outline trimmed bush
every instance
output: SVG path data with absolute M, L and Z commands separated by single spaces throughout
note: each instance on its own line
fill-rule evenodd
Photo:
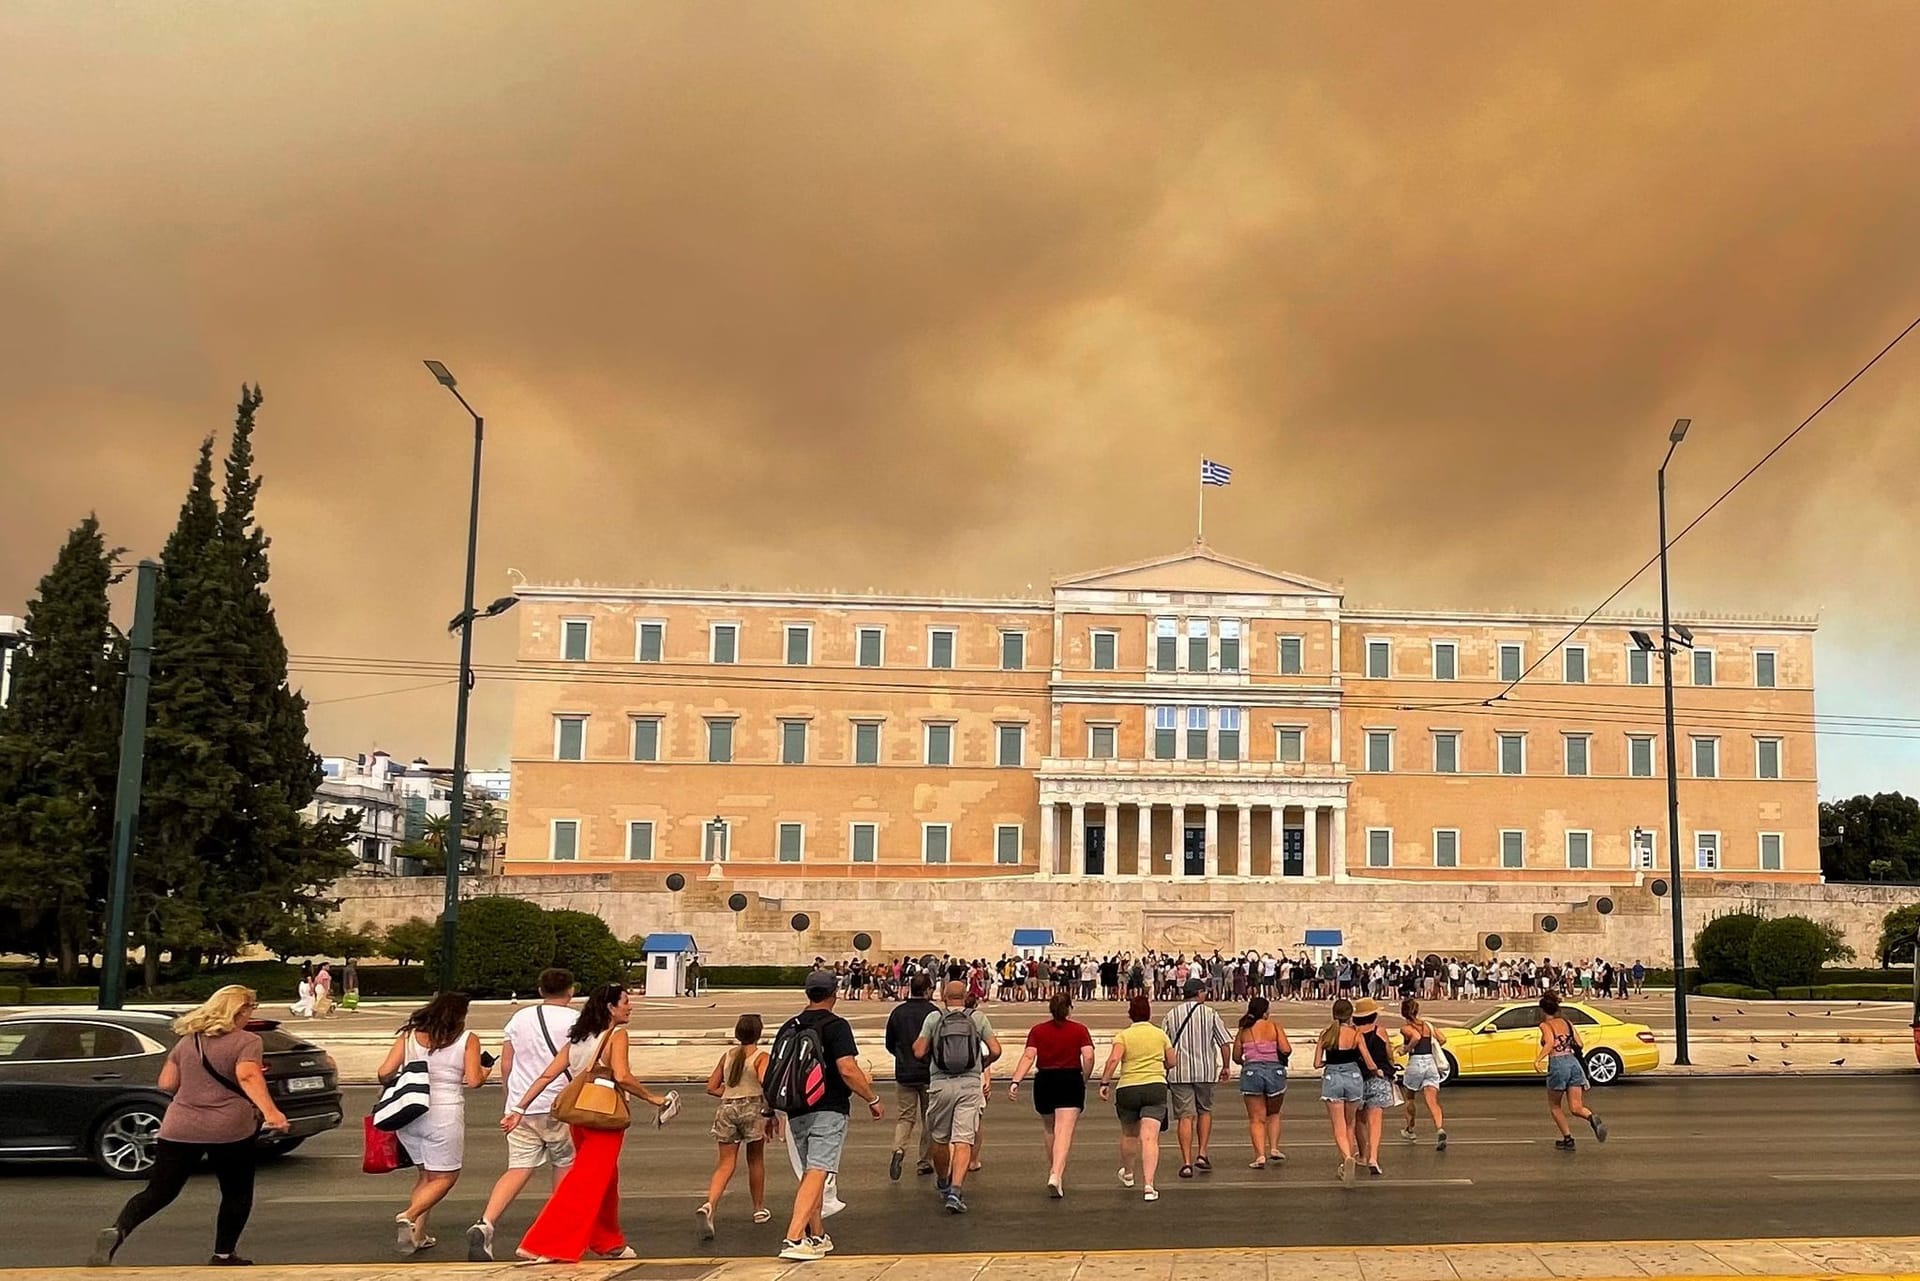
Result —
M 551 963 L 555 948 L 555 931 L 547 913 L 537 905 L 522 899 L 494 896 L 465 900 L 460 906 L 454 974 L 454 987 L 476 998 L 497 998 L 535 991 L 539 972 Z M 439 945 L 437 939 L 426 968 L 437 974 Z
M 558 909 L 546 911 L 546 915 L 554 930 L 555 944 L 551 964 L 570 970 L 580 990 L 584 992 L 603 985 L 622 981 L 626 975 L 625 950 L 602 919 L 586 912 Z
M 1704 980 L 1709 983 L 1732 983 L 1752 986 L 1758 982 L 1751 965 L 1752 938 L 1765 919 L 1753 913 L 1735 912 L 1719 916 L 1707 922 L 1694 937 L 1693 955 Z
M 24 989 L 20 986 L 6 985 L 8 986 L 0 986 L 0 1006 L 19 1005 L 23 1003 L 24 997 Z
M 1785 916 L 1764 921 L 1752 932 L 1748 965 L 1756 984 L 1776 991 L 1789 986 L 1808 987 L 1832 952 L 1829 931 L 1805 916 Z
M 1693 994 L 1708 997 L 1748 1000 L 1771 1000 L 1774 994 L 1765 989 L 1731 983 L 1706 983 L 1693 990 Z
M 23 1003 L 29 1005 L 96 1005 L 98 1001 L 98 987 L 50 987 L 28 988 L 23 991 Z
M 437 969 L 425 966 L 362 966 L 356 971 L 361 998 L 368 1000 L 407 997 L 429 997 L 437 990 Z
M 702 985 L 718 988 L 763 988 L 788 989 L 799 995 L 810 966 L 739 965 L 735 966 L 706 966 L 701 969 Z

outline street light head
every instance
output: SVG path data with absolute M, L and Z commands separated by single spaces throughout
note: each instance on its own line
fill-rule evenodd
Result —
M 457 387 L 456 379 L 442 362 L 435 360 L 427 360 L 423 362 L 439 383 L 449 388 Z
M 1630 630 L 1628 634 L 1639 650 L 1650 652 L 1654 650 L 1655 646 L 1650 634 L 1641 630 Z
M 519 597 L 510 595 L 498 598 L 488 605 L 483 612 L 483 616 L 489 618 L 496 617 L 514 608 L 519 602 Z
M 1684 440 L 1690 427 L 1691 420 L 1687 418 L 1682 418 L 1675 421 L 1669 436 L 1670 442 L 1676 445 Z
M 1674 624 L 1672 630 L 1679 643 L 1689 648 L 1693 647 L 1694 641 L 1694 634 L 1685 625 Z

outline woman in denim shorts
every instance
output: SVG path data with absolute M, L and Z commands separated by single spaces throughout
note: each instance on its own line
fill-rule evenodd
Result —
M 1335 1142 L 1341 1158 L 1337 1178 L 1350 1187 L 1355 1177 L 1354 1125 L 1364 1096 L 1363 1063 L 1368 1062 L 1368 1052 L 1352 1023 L 1354 1003 L 1343 997 L 1334 1001 L 1331 1009 L 1332 1023 L 1320 1035 L 1316 1042 L 1315 1067 L 1322 1072 L 1321 1099 L 1326 1103 Z
M 1575 1145 L 1567 1118 L 1568 1112 L 1588 1122 L 1598 1142 L 1605 1143 L 1608 1133 L 1605 1121 L 1584 1106 L 1583 1095 L 1589 1084 L 1580 1059 L 1580 1044 L 1572 1023 L 1559 1013 L 1560 1004 L 1557 996 L 1550 992 L 1541 997 L 1540 1047 L 1536 1055 L 1535 1070 L 1545 1069 L 1550 1113 L 1560 1136 L 1555 1145 L 1559 1150 L 1572 1151 Z
M 1248 1116 L 1250 1136 L 1255 1158 L 1248 1167 L 1257 1170 L 1286 1160 L 1280 1148 L 1281 1116 L 1287 1084 L 1287 1065 L 1292 1048 L 1284 1030 L 1269 1017 L 1270 1003 L 1266 996 L 1256 995 L 1249 999 L 1247 1011 L 1240 1020 L 1232 1051 L 1233 1060 L 1242 1066 L 1238 1082 Z
M 1353 1017 L 1354 1025 L 1360 1034 L 1364 1071 L 1363 1101 L 1357 1118 L 1355 1141 L 1357 1161 L 1365 1164 L 1372 1176 L 1379 1177 L 1384 1173 L 1379 1163 L 1379 1146 L 1383 1136 L 1385 1112 L 1395 1104 L 1393 1074 L 1394 1066 L 1388 1041 L 1378 1028 L 1379 1005 L 1373 998 L 1368 997 L 1356 1002 Z
M 1447 1146 L 1447 1134 L 1438 1094 L 1445 1075 L 1440 1054 L 1446 1040 L 1445 1034 L 1420 1017 L 1420 1003 L 1409 997 L 1400 1005 L 1403 1022 L 1400 1032 L 1409 1057 L 1402 1076 L 1402 1083 L 1406 1098 L 1406 1115 L 1401 1137 L 1409 1142 L 1417 1141 L 1417 1105 L 1423 1098 L 1437 1131 L 1437 1150 L 1444 1151 Z

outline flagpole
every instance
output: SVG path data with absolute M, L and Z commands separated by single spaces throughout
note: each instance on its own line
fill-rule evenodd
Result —
M 1198 511 L 1196 533 L 1196 545 L 1204 544 L 1204 511 L 1205 477 L 1205 461 L 1203 457 L 1203 462 L 1199 477 L 1198 490 Z

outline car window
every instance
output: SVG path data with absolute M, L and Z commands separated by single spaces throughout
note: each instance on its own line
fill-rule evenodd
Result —
M 308 1050 L 315 1048 L 309 1043 L 298 1037 L 280 1029 L 267 1029 L 256 1031 L 262 1042 L 263 1052 L 269 1054 Z
M 1585 1011 L 1572 1007 L 1562 1007 L 1560 1013 L 1572 1024 L 1579 1026 L 1598 1026 L 1598 1021 Z
M 1537 1026 L 1541 1017 L 1541 1012 L 1537 1007 L 1523 1006 L 1504 1011 L 1495 1018 L 1493 1025 L 1496 1029 L 1504 1031 L 1509 1030 L 1529 1029 Z
M 138 1055 L 144 1052 L 137 1038 L 125 1029 L 105 1024 L 72 1022 L 49 1022 L 38 1025 L 36 1034 L 29 1038 L 19 1057 L 35 1061 L 72 1061 Z
M 27 1057 L 22 1051 L 33 1031 L 40 1027 L 38 1023 L 12 1023 L 0 1027 L 0 1063 L 12 1059 L 23 1059 Z

